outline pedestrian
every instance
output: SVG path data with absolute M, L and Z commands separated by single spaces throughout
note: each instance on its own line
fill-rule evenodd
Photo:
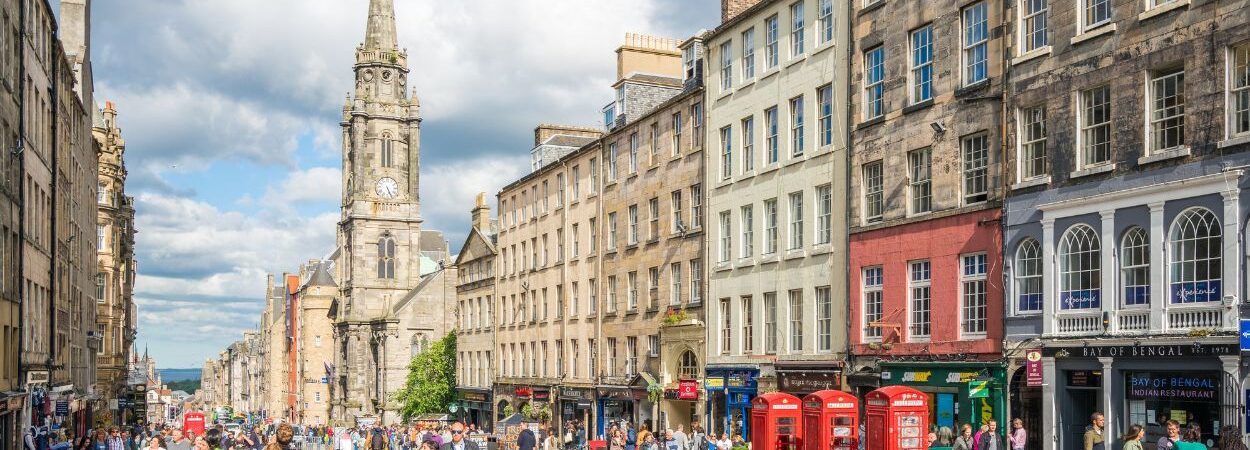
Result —
M 149 450 L 166 450 L 163 438 L 159 436 L 153 436 L 149 438 L 147 448 Z
M 536 434 L 528 427 L 522 430 L 519 434 L 516 443 L 518 450 L 535 450 L 538 444 Z
M 1207 446 L 1202 441 L 1201 431 L 1199 425 L 1191 422 L 1184 432 L 1182 440 L 1176 443 L 1174 448 L 1177 450 L 1206 450 Z
M 1174 450 L 1175 443 L 1180 441 L 1180 425 L 1178 421 L 1169 419 L 1162 422 L 1165 426 L 1166 434 L 1160 438 L 1157 444 L 1157 450 Z
M 274 436 L 266 446 L 264 450 L 291 450 L 291 443 L 294 437 L 294 430 L 288 423 L 281 423 L 274 432 Z
M 1129 428 L 1124 435 L 1121 436 L 1122 444 L 1123 445 L 1122 450 L 1142 450 L 1142 445 L 1141 440 L 1144 435 L 1144 429 L 1141 425 L 1133 424 Z
M 625 450 L 637 450 L 638 435 L 637 432 L 628 421 L 623 421 L 623 429 L 625 436 Z
M 688 450 L 708 450 L 708 440 L 707 435 L 700 423 L 696 421 L 692 423 L 691 429 L 692 431 L 692 437 L 688 445 Z
M 181 429 L 177 429 L 172 431 L 172 439 L 167 442 L 167 450 L 190 450 L 193 444 L 191 440 L 188 440 Z
M 961 426 L 961 435 L 955 439 L 951 450 L 973 450 L 974 442 L 972 434 L 972 426 L 966 423 Z
M 1218 450 L 1247 450 L 1247 446 L 1243 443 L 1241 433 L 1236 425 L 1225 425 L 1221 430 L 1219 437 Z
M 955 438 L 952 430 L 949 427 L 943 426 L 937 430 L 937 438 L 935 442 L 935 446 L 940 447 L 952 447 Z
M 1011 450 L 1024 450 L 1027 443 L 1027 433 L 1025 429 L 1021 418 L 1014 418 L 1012 422 L 1013 428 L 1008 437 L 1009 445 Z
M 987 429 L 982 435 L 979 441 L 979 446 L 980 450 L 1004 450 L 1001 438 L 998 433 L 997 427 L 997 423 L 995 419 L 990 419 L 987 424 Z
M 1105 422 L 1105 418 L 1103 414 L 1099 412 L 1094 412 L 1090 417 L 1090 425 L 1087 427 L 1083 437 L 1084 446 L 1084 450 L 1105 450 L 1103 431 L 1103 427 Z
M 973 436 L 973 450 L 982 450 L 980 446 L 982 436 L 987 432 L 989 428 L 987 424 L 982 424 L 979 428 L 977 432 Z
M 732 450 L 733 442 L 729 438 L 728 432 L 722 432 L 721 437 L 716 443 L 716 450 Z
M 645 444 L 652 436 L 652 433 L 651 433 L 647 424 L 644 423 L 639 426 L 635 439 L 634 438 L 635 443 L 641 443 Z M 645 450 L 651 450 L 653 449 L 647 448 L 642 449 Z M 627 441 L 627 447 L 629 444 L 628 439 Z
M 94 440 L 91 447 L 92 450 L 109 450 L 108 441 L 108 435 L 106 431 L 102 429 L 97 429 Z
M 613 425 L 608 432 L 609 444 L 609 450 L 624 450 L 624 446 L 625 440 L 622 432 L 618 429 L 616 425 Z

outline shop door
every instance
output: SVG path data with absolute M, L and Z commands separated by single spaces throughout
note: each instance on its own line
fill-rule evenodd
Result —
M 945 393 L 937 393 L 936 400 L 935 422 L 938 427 L 947 427 L 956 430 L 955 423 L 955 394 Z
M 1101 396 L 1101 389 L 1082 389 L 1068 388 L 1070 402 L 1061 411 L 1064 433 L 1061 439 L 1061 447 L 1065 450 L 1083 450 L 1083 436 L 1089 421 L 1089 416 L 1092 412 L 1100 410 L 1099 403 Z

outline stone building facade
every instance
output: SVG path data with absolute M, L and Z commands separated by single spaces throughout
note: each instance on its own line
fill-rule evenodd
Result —
M 668 316 L 696 318 L 687 324 L 701 334 L 697 320 L 702 314 L 702 232 L 691 200 L 700 194 L 702 179 L 702 140 L 693 138 L 702 120 L 702 89 L 684 90 L 678 41 L 663 39 L 646 39 L 652 46 L 645 49 L 654 58 L 665 57 L 657 67 L 666 71 L 645 74 L 648 89 L 629 89 L 643 78 L 641 69 L 625 65 L 617 70 L 626 77 L 617 83 L 618 104 L 624 104 L 625 117 L 614 120 L 603 140 L 604 167 L 600 217 L 604 226 L 600 292 L 602 302 L 599 356 L 602 371 L 599 375 L 597 413 L 604 420 L 595 431 L 600 434 L 612 423 L 623 420 L 655 429 L 677 424 L 688 425 L 697 416 L 696 401 L 656 401 L 648 393 L 655 388 L 676 390 L 678 378 L 663 365 L 666 357 L 674 362 L 687 351 L 702 356 L 702 343 L 681 348 L 676 355 L 665 354 L 661 339 L 661 326 Z M 619 56 L 637 52 L 639 42 L 628 41 L 618 52 Z M 632 59 L 624 56 L 617 59 L 627 65 Z M 618 97 L 623 85 L 625 97 Z
M 291 366 L 295 387 L 292 393 L 295 405 L 295 412 L 292 418 L 296 423 L 311 425 L 330 425 L 330 377 L 329 368 L 334 363 L 333 324 L 329 318 L 330 307 L 338 291 L 338 287 L 331 274 L 329 263 L 323 261 L 310 264 L 304 268 L 305 275 L 294 296 L 298 299 L 294 310 L 298 311 L 291 325 L 295 335 L 293 351 L 296 363 Z
M 581 295 L 574 291 L 590 288 L 571 274 L 571 255 L 576 254 L 582 226 L 572 220 L 577 188 L 571 188 L 570 178 L 581 175 L 568 165 L 571 160 L 580 159 L 585 151 L 578 150 L 559 158 L 502 188 L 498 194 L 501 218 L 496 242 L 498 251 L 495 290 L 498 301 L 495 334 L 496 356 L 501 359 L 494 376 L 495 415 L 504 415 L 508 412 L 547 411 L 548 417 L 556 417 L 557 409 L 553 392 L 572 371 L 568 371 L 574 336 L 566 334 L 566 325 L 582 321 L 572 304 Z M 570 146 L 582 148 L 596 139 L 576 133 L 562 133 L 563 127 L 542 126 L 536 130 L 534 148 L 563 140 Z
M 458 326 L 457 331 L 457 390 L 463 411 L 461 415 L 466 423 L 476 424 L 488 430 L 492 429 L 494 421 L 492 388 L 493 380 L 495 338 L 494 321 L 497 243 L 498 224 L 491 216 L 485 193 L 478 193 L 471 215 L 471 230 L 457 257 L 456 263 L 458 278 L 456 285 Z
M 1011 365 L 1011 412 L 1045 436 L 1055 436 L 1038 443 L 1043 449 L 1072 448 L 1080 437 L 1066 431 L 1087 423 L 1088 411 L 1104 411 L 1107 437 L 1123 433 L 1130 424 L 1161 425 L 1161 419 L 1176 419 L 1183 424 L 1239 424 L 1246 372 L 1237 350 L 1237 319 L 1244 316 L 1246 253 L 1241 243 L 1248 214 L 1246 168 L 1250 138 L 1250 2 L 1120 2 L 1051 1 L 1047 9 L 1011 4 L 1006 13 L 1014 20 L 1006 98 L 1007 195 L 1004 217 L 1004 256 L 1008 285 L 1007 352 Z M 1179 379 L 1203 388 L 1179 398 L 1177 390 L 1143 391 L 1137 388 Z M 1041 365 L 1042 382 L 1032 384 L 1024 374 L 1030 357 Z
M 98 271 L 95 280 L 95 293 L 97 316 L 97 332 L 101 339 L 97 363 L 97 394 L 112 403 L 123 396 L 127 379 L 127 367 L 136 334 L 135 320 L 134 283 L 137 268 L 135 257 L 134 198 L 126 194 L 125 140 L 118 125 L 117 109 L 112 102 L 106 102 L 103 110 L 96 109 L 92 132 L 100 148 L 97 205 L 97 225 L 103 231 L 97 258 Z M 110 417 L 120 417 L 120 412 L 114 407 Z M 105 423 L 118 423 L 113 419 L 108 419 Z
M 707 141 L 705 187 L 707 218 L 708 298 L 707 431 L 751 436 L 747 422 L 751 399 L 759 392 L 782 389 L 796 393 L 840 385 L 841 368 L 846 358 L 846 216 L 847 131 L 846 126 L 847 62 L 841 49 L 846 49 L 849 22 L 844 3 L 814 0 L 791 2 L 763 0 L 734 15 L 726 11 L 727 20 L 706 36 Z
M 904 384 L 932 394 L 936 406 L 930 422 L 955 429 L 960 422 L 978 427 L 992 417 L 1005 424 L 1002 349 L 1001 237 L 1002 100 L 1006 62 L 1002 56 L 1008 37 L 1000 31 L 1008 27 L 1001 1 L 941 1 L 933 2 L 856 2 L 852 8 L 851 101 L 852 144 L 850 179 L 850 338 L 855 361 L 850 383 L 860 396 L 882 385 Z M 995 381 L 987 398 L 973 397 L 965 372 Z M 957 373 L 958 376 L 907 377 L 906 373 Z
M 258 407 L 265 417 L 291 420 L 292 412 L 287 403 L 289 367 L 287 327 L 289 318 L 287 307 L 291 293 L 287 282 L 292 275 L 284 274 L 279 277 L 270 276 L 269 289 L 265 309 L 262 313 L 258 333 L 264 355 L 262 359 L 267 363 L 262 367 L 261 382 L 262 392 Z
M 12 248 L 8 270 L 22 278 L 6 288 L 21 300 L 21 336 L 15 326 L 5 339 L 21 384 L 10 391 L 30 394 L 19 419 L 0 423 L 7 430 L 12 424 L 43 425 L 53 422 L 85 432 L 96 404 L 88 400 L 96 380 L 96 354 L 100 341 L 96 333 L 95 283 L 97 238 L 89 230 L 96 221 L 97 169 L 97 143 L 92 137 L 93 87 L 90 72 L 89 37 L 90 25 L 87 2 L 74 0 L 60 3 L 59 15 L 48 2 L 4 2 L 6 42 L 13 43 L 4 50 L 16 54 L 6 60 L 3 93 L 12 108 L 6 112 L 7 137 L 13 197 L 20 197 L 19 207 L 8 212 L 10 238 L 4 248 Z M 63 417 L 53 416 L 44 405 L 48 398 L 68 402 L 70 413 Z M 10 408 L 9 418 L 13 418 L 17 408 Z
M 335 264 L 340 293 L 330 312 L 336 323 L 336 358 L 332 394 L 332 420 L 345 425 L 374 420 L 389 424 L 400 420 L 393 394 L 402 387 L 410 358 L 450 330 L 453 324 L 455 268 L 444 267 L 449 263 L 447 244 L 439 232 L 422 229 L 419 207 L 420 106 L 416 96 L 409 96 L 407 54 L 398 47 L 393 0 L 371 0 L 365 41 L 356 50 L 355 91 L 343 109 L 343 195 Z
M 0 392 L 22 393 L 26 382 L 25 373 L 19 370 L 19 361 L 25 357 L 21 348 L 21 339 L 26 333 L 22 325 L 24 309 L 21 299 L 26 277 L 21 270 L 19 255 L 25 248 L 21 227 L 24 213 L 22 208 L 24 201 L 22 162 L 20 157 L 0 158 L 0 171 L 4 175 L 0 182 L 0 254 L 4 255 L 0 267 Z M 0 151 L 14 152 L 25 134 L 24 119 L 28 111 L 23 103 L 22 93 L 25 85 L 25 68 L 22 62 L 26 44 L 7 45 L 0 49 L 0 102 Z M 26 22 L 22 19 L 25 11 L 20 1 L 6 0 L 0 2 L 0 31 L 6 39 L 20 40 L 26 29 Z M 19 442 L 22 408 L 6 408 L 0 414 L 0 431 L 3 437 L 2 447 L 15 448 Z M 7 394 L 0 397 L 6 404 L 14 402 L 24 405 L 22 394 Z

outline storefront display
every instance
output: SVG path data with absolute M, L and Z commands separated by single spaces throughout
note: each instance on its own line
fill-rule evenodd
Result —
M 598 398 L 597 435 L 603 435 L 613 425 L 619 425 L 623 422 L 628 422 L 635 427 L 639 424 L 636 412 L 636 403 L 639 399 L 636 391 L 626 387 L 600 387 L 597 391 Z
M 569 387 L 560 387 L 557 389 L 558 399 L 560 424 L 562 426 L 570 421 L 575 420 L 588 429 L 592 429 L 594 391 L 590 389 Z
M 925 393 L 929 412 L 928 421 L 940 427 L 958 428 L 958 424 L 969 423 L 976 428 L 992 419 L 1001 424 L 1006 423 L 1006 407 L 1004 391 L 1006 387 L 1006 369 L 1004 363 L 906 363 L 882 362 L 881 367 L 881 386 L 904 385 Z
M 707 393 L 707 431 L 716 435 L 723 433 L 742 436 L 743 440 L 750 440 L 750 427 L 748 423 L 751 407 L 751 401 L 757 394 L 758 369 L 708 369 L 708 375 L 705 381 L 705 389 Z

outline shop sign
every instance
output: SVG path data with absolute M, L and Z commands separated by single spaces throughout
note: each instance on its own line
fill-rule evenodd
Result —
M 23 397 L 12 397 L 7 400 L 7 406 L 6 404 L 8 410 L 18 410 L 22 409 Z
M 792 393 L 809 393 L 824 390 L 835 390 L 839 389 L 841 385 L 839 373 L 835 372 L 800 372 L 778 371 L 778 384 L 781 391 Z
M 678 386 L 678 399 L 683 400 L 697 400 L 699 396 L 698 389 L 698 382 L 694 380 L 680 380 Z
M 1067 371 L 1068 381 L 1068 386 L 1073 387 L 1102 387 L 1102 372 L 1099 370 L 1073 370 Z
M 514 395 L 519 398 L 530 398 L 533 394 L 532 388 L 526 387 L 519 387 L 514 389 Z
M 679 400 L 679 394 L 678 389 L 672 388 L 664 388 L 662 398 L 666 400 Z
M 1182 401 L 1207 400 L 1217 400 L 1219 396 L 1219 382 L 1218 373 L 1164 372 L 1129 372 L 1128 377 L 1129 387 L 1127 397 L 1133 399 L 1143 399 L 1164 398 Z
M 989 393 L 989 385 L 988 381 L 977 381 L 975 380 L 968 383 L 969 398 L 987 398 Z
M 748 376 L 742 373 L 733 373 L 726 377 L 726 382 L 728 387 L 746 387 L 748 382 L 747 380 Z
M 1150 358 L 1181 358 L 1215 356 L 1230 356 L 1239 354 L 1238 345 L 1234 344 L 1159 344 L 1125 345 L 1072 347 L 1063 348 L 1059 347 L 1048 347 L 1043 350 L 1043 354 L 1047 356 L 1088 358 L 1111 357 Z
M 548 401 L 550 398 L 550 391 L 546 389 L 532 389 L 532 397 L 534 401 Z
M 1245 352 L 1250 351 L 1250 319 L 1240 319 L 1239 335 L 1240 351 Z
M 705 387 L 708 389 L 723 389 L 725 385 L 724 378 L 722 377 L 710 377 L 705 380 Z
M 69 415 L 70 404 L 68 400 L 57 400 L 55 407 L 55 412 L 56 416 L 64 417 Z
M 1206 281 L 1182 283 L 1175 284 L 1171 286 L 1171 304 L 1187 304 L 1192 303 L 1215 302 L 1222 300 L 1221 295 L 1222 291 L 1221 286 L 1221 280 Z
M 599 392 L 599 397 L 604 399 L 625 400 L 634 400 L 641 397 L 636 395 L 634 391 L 629 389 L 603 389 L 601 388 Z
M 1096 309 L 1101 306 L 1100 295 L 1100 290 L 1096 289 L 1082 290 L 1062 292 L 1060 296 L 1060 302 L 1062 309 L 1066 310 L 1089 309 Z
M 487 402 L 486 394 L 482 393 L 470 392 L 461 392 L 462 399 L 466 401 L 479 402 Z
M 588 398 L 585 391 L 579 389 L 567 388 L 560 388 L 558 392 L 561 399 L 568 400 L 579 400 Z
M 1029 350 L 1026 354 L 1026 385 L 1030 387 L 1038 387 L 1042 386 L 1043 382 L 1042 353 L 1040 350 Z

